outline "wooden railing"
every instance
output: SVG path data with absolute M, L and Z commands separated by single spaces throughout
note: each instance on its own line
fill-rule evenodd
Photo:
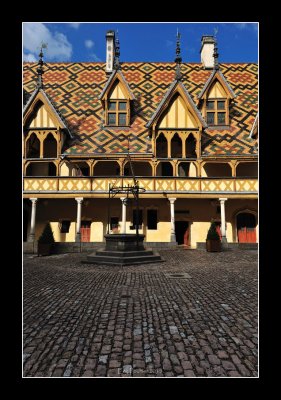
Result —
M 244 192 L 257 193 L 258 189 L 258 180 L 255 178 L 204 178 L 161 177 L 137 177 L 140 187 L 146 188 L 146 192 L 200 192 L 207 193 L 226 192 L 235 193 Z M 58 192 L 62 193 L 67 192 L 88 192 L 101 193 L 108 192 L 109 185 L 124 186 L 133 185 L 133 179 L 125 177 L 24 177 L 24 185 L 23 183 L 24 192 Z

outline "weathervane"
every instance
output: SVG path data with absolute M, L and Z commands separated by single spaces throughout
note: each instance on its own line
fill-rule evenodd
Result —
M 120 55 L 120 44 L 118 34 L 118 28 L 116 32 L 115 47 L 114 64 L 114 69 L 118 70 L 119 68 L 120 70 L 120 63 L 119 59 Z
M 43 49 L 47 48 L 47 44 L 42 42 L 41 45 L 41 49 L 40 49 L 38 65 L 37 72 L 38 76 L 37 81 L 37 86 L 39 89 L 43 89 L 43 80 L 44 68 L 43 70 L 44 63 L 43 59 L 44 55 L 43 53 Z

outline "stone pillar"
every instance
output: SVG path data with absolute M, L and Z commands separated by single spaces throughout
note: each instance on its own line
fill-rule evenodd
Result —
M 122 203 L 122 224 L 121 233 L 126 233 L 126 214 L 127 198 L 125 197 L 121 197 L 120 199 Z
M 35 229 L 36 211 L 36 204 L 38 199 L 36 198 L 30 198 L 31 202 L 32 202 L 31 219 L 30 234 L 29 232 L 28 242 L 34 242 L 35 236 Z
M 222 239 L 222 243 L 227 243 L 226 234 L 226 228 L 225 211 L 225 201 L 228 199 L 226 198 L 219 198 L 220 203 L 221 215 L 221 229 Z
M 75 240 L 76 242 L 80 242 L 80 237 L 81 219 L 81 213 L 83 198 L 81 197 L 77 198 L 74 199 L 77 201 L 77 218 L 76 231 L 76 235 Z
M 174 198 L 168 198 L 169 202 L 170 200 L 170 205 L 171 223 L 171 236 L 170 241 L 172 242 L 176 242 L 175 227 L 175 223 L 174 206 L 174 202 L 178 199 Z

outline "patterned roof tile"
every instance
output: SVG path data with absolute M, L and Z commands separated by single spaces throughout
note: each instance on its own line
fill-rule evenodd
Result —
M 127 136 L 131 134 L 130 149 L 137 153 L 151 153 L 151 140 L 146 125 L 162 100 L 174 79 L 175 63 L 121 63 L 123 74 L 135 98 L 133 105 L 132 122 L 130 128 L 118 129 L 104 126 L 104 111 L 99 98 L 108 80 L 104 63 L 83 63 L 49 63 L 45 65 L 44 88 L 56 108 L 63 116 L 76 139 L 65 150 L 65 154 L 77 154 L 86 155 L 116 153 L 126 151 Z M 202 139 L 202 156 L 253 155 L 257 154 L 255 139 L 249 137 L 258 109 L 258 71 L 257 64 L 249 63 L 237 63 L 233 64 L 221 63 L 220 69 L 236 97 L 230 108 L 230 129 L 221 130 L 205 129 Z M 181 71 L 183 75 L 182 82 L 196 105 L 197 97 L 213 71 L 205 71 L 200 63 L 181 63 Z M 35 90 L 37 63 L 24 63 L 23 72 L 24 89 L 30 94 Z

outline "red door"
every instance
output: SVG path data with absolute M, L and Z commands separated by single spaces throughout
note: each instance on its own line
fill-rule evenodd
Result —
M 238 242 L 241 243 L 256 243 L 256 228 L 242 227 L 238 230 Z
M 190 246 L 190 233 L 189 226 L 188 226 L 184 234 L 184 245 Z
M 256 243 L 256 220 L 254 215 L 249 213 L 242 213 L 237 215 L 237 228 L 238 242 L 241 243 Z
M 81 236 L 81 242 L 90 242 L 90 235 L 91 231 L 90 224 L 91 226 L 91 221 L 82 221 L 81 224 L 80 232 Z

